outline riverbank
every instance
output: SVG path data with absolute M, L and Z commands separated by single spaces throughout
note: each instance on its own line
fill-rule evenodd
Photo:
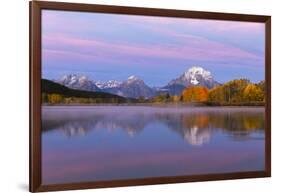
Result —
M 121 106 L 119 107 L 125 106 L 129 106 L 134 107 L 132 106 L 141 107 L 171 107 L 180 108 L 185 107 L 189 108 L 198 107 L 206 108 L 209 107 L 265 107 L 265 105 L 263 104 L 244 103 L 244 104 L 231 103 L 225 104 L 219 104 L 211 103 L 213 104 L 199 103 L 188 103 L 190 104 L 182 103 L 109 103 L 92 103 L 88 104 L 82 103 L 60 104 L 51 104 L 43 103 L 42 106 L 57 106 L 66 107 L 68 106 L 73 107 L 77 106 L 78 107 L 82 107 L 101 106 Z
M 200 103 L 198 102 L 196 103 L 67 103 L 69 104 L 61 103 L 57 103 L 53 104 L 47 103 L 43 103 L 42 106 L 155 106 L 174 107 L 229 107 L 233 106 L 244 107 L 264 107 L 266 103 L 262 102 L 258 102 L 238 103 L 218 103 L 204 102 Z

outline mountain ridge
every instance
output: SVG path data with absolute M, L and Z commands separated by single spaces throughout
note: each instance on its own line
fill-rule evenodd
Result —
M 65 97 L 72 97 L 85 98 L 98 99 L 104 102 L 112 102 L 113 100 L 118 103 L 124 103 L 129 101 L 125 98 L 124 97 L 108 93 L 91 91 L 81 90 L 74 89 L 67 87 L 55 82 L 45 79 L 41 79 L 41 92 L 45 94 L 57 94 L 62 95 Z M 134 101 L 132 99 L 128 99 L 130 100 Z
M 128 98 L 138 98 L 142 97 L 146 98 L 150 98 L 154 96 L 160 92 L 165 92 L 171 95 L 180 95 L 186 87 L 195 86 L 204 86 L 210 89 L 221 84 L 214 80 L 210 71 L 208 71 L 201 67 L 197 66 L 193 66 L 176 78 L 171 80 L 165 85 L 157 89 L 149 86 L 143 80 L 138 77 L 134 75 L 129 76 L 125 81 L 111 80 L 113 79 L 103 82 L 98 80 L 96 81 L 91 79 L 84 75 L 80 76 L 74 74 L 66 75 L 59 79 L 54 81 L 69 88 L 90 91 L 105 92 Z

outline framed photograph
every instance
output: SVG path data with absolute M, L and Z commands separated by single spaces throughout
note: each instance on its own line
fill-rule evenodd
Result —
M 32 1 L 30 5 L 30 191 L 50 191 L 185 182 L 247 178 L 270 177 L 271 173 L 271 50 L 271 16 L 222 13 L 131 7 Z

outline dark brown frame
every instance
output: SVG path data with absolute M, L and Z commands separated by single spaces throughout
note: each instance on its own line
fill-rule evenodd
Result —
M 72 190 L 79 189 L 98 188 L 124 186 L 146 185 L 155 184 L 176 183 L 200 181 L 222 180 L 233 179 L 271 177 L 271 17 L 262 15 L 251 15 L 241 14 L 223 13 L 205 12 L 161 9 L 132 7 L 84 4 L 38 1 L 29 1 L 30 15 L 30 167 L 30 192 L 47 191 Z M 158 177 L 139 179 L 118 180 L 110 181 L 86 182 L 81 182 L 65 184 L 45 185 L 41 185 L 41 87 L 41 13 L 41 9 L 62 10 L 88 12 L 110 13 L 136 15 L 159 16 L 186 18 L 209 19 L 219 20 L 242 21 L 265 23 L 265 78 L 266 82 L 265 129 L 265 171 L 244 172 L 213 174 L 185 176 L 165 177 Z

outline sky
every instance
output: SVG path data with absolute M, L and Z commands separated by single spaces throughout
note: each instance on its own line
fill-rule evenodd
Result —
M 263 23 L 211 20 L 147 16 L 136 16 L 120 14 L 110 14 L 64 11 L 42 10 L 42 77 L 49 79 L 58 79 L 64 75 L 69 74 L 85 75 L 94 80 L 106 81 L 111 80 L 126 80 L 129 76 L 134 75 L 142 79 L 150 86 L 164 86 L 171 80 L 178 77 L 193 66 L 199 66 L 211 72 L 214 79 L 220 83 L 239 78 L 246 78 L 253 82 L 264 80 L 265 61 L 265 27 Z

